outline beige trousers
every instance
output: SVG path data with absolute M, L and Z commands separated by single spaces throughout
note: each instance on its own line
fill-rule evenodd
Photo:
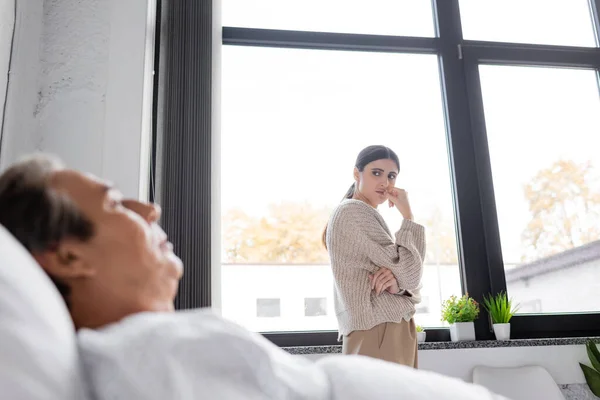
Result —
M 418 369 L 418 349 L 416 329 L 414 319 L 410 319 L 410 323 L 404 320 L 399 323 L 395 323 L 389 322 L 380 324 L 368 330 L 360 331 L 354 331 L 347 335 L 343 336 L 342 354 L 350 354 L 363 355 L 412 367 Z

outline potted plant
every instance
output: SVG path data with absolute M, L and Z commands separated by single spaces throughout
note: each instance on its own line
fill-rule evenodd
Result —
M 480 311 L 479 304 L 467 294 L 461 297 L 452 296 L 442 304 L 442 320 L 450 324 L 450 329 L 451 339 L 453 342 L 462 341 L 475 340 L 474 322 L 477 318 Z
M 421 325 L 417 325 L 416 327 L 417 335 L 417 342 L 420 343 L 424 343 L 426 340 L 426 333 Z
M 510 321 L 513 316 L 518 310 L 518 305 L 514 306 L 512 300 L 508 298 L 506 292 L 501 292 L 494 296 L 492 294 L 488 297 L 484 296 L 483 303 L 484 307 L 488 312 L 492 322 L 495 335 L 497 340 L 510 340 Z
M 592 365 L 592 367 L 580 363 L 580 366 L 584 374 L 587 383 L 590 389 L 595 396 L 600 396 L 600 353 L 597 348 L 593 341 L 589 340 L 586 344 L 586 348 L 588 357 Z

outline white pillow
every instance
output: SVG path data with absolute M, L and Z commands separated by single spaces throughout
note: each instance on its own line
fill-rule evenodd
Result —
M 493 393 L 481 386 L 471 384 L 458 379 L 423 370 L 418 370 L 379 360 L 362 356 L 352 356 L 335 355 L 324 357 L 315 363 L 327 373 L 336 399 L 395 399 L 428 400 L 509 400 L 504 397 Z
M 57 289 L 25 249 L 8 233 L 4 227 L 0 226 L 0 385 L 2 398 L 14 400 L 61 399 L 66 400 L 86 398 L 82 382 L 74 328 L 66 307 Z

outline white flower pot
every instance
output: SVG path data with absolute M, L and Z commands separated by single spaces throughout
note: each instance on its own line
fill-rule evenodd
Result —
M 451 341 L 455 342 L 462 341 L 475 341 L 475 331 L 473 322 L 461 322 L 450 325 Z
M 417 342 L 420 343 L 424 343 L 426 340 L 426 332 L 424 331 L 422 332 L 417 332 Z
M 497 340 L 510 340 L 510 323 L 504 323 L 502 324 L 493 324 L 493 327 L 495 335 Z

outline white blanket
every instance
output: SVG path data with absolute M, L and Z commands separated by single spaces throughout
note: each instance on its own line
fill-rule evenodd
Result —
M 83 330 L 79 332 L 79 344 L 83 359 L 85 375 L 96 400 L 120 399 L 159 400 L 175 399 L 180 400 L 217 399 L 222 400 L 252 400 L 265 399 L 284 400 L 385 399 L 389 398 L 419 400 L 431 399 L 500 400 L 500 396 L 493 395 L 484 388 L 429 372 L 418 371 L 377 360 L 356 356 L 327 356 L 313 362 L 300 356 L 293 356 L 278 348 L 265 339 L 217 316 L 207 309 L 172 313 L 149 313 L 139 314 L 99 331 Z

